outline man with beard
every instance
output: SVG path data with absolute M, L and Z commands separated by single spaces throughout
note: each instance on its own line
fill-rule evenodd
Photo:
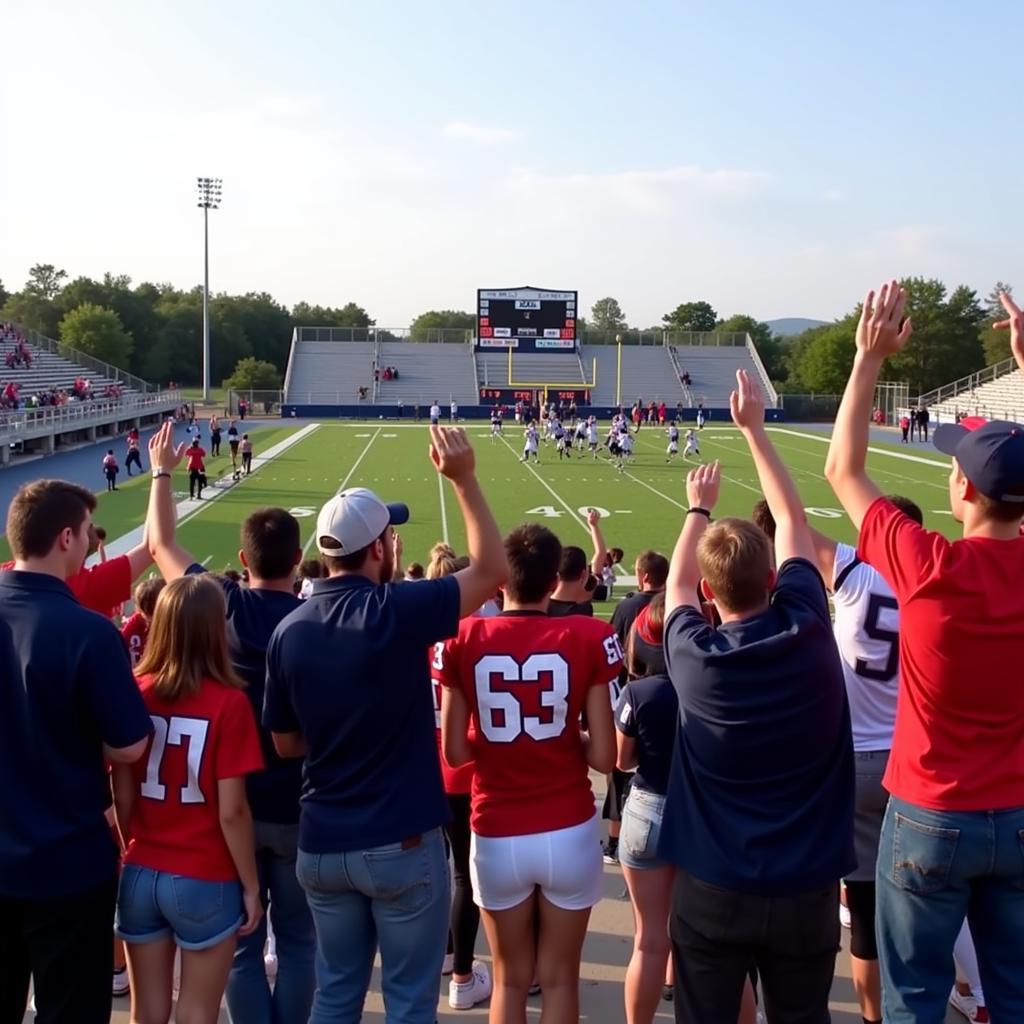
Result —
M 474 453 L 463 430 L 431 426 L 431 457 L 436 469 L 450 480 L 463 516 L 470 560 L 468 567 L 442 579 L 393 584 L 393 528 L 409 519 L 406 505 L 386 505 L 371 491 L 354 487 L 331 498 L 320 511 L 314 536 L 327 573 L 309 598 L 279 624 L 268 647 L 263 721 L 280 756 L 305 757 L 296 873 L 313 914 L 318 942 L 317 987 L 310 1021 L 359 1020 L 377 947 L 381 952 L 382 987 L 387 1018 L 414 1024 L 433 1024 L 449 922 L 449 877 L 442 829 L 449 817 L 437 749 L 428 649 L 457 632 L 460 619 L 475 612 L 503 584 L 507 570 L 503 542 L 476 477 Z

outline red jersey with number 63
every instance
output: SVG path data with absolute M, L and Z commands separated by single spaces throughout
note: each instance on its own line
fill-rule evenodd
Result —
M 249 700 L 243 691 L 204 678 L 199 693 L 168 702 L 155 693 L 150 676 L 140 676 L 138 682 L 155 730 L 145 756 L 131 766 L 139 787 L 127 831 L 128 846 L 125 863 L 208 881 L 233 881 L 238 875 L 219 822 L 218 781 L 262 770 L 263 761 L 258 732 Z
M 439 677 L 444 686 L 462 691 L 470 709 L 475 763 L 472 791 L 471 829 L 479 835 L 493 837 L 533 834 L 570 827 L 588 820 L 596 811 L 581 736 L 580 719 L 589 690 L 596 685 L 606 689 L 617 680 L 623 653 L 614 629 L 602 620 L 580 616 L 550 618 L 543 614 L 512 612 L 489 618 L 468 618 L 461 621 L 458 635 L 446 642 Z

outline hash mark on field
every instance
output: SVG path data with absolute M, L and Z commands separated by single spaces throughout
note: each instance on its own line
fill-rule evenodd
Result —
M 205 567 L 211 561 L 213 557 L 212 555 L 208 555 L 200 564 Z

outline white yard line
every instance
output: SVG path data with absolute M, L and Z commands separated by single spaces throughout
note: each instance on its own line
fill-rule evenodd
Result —
M 901 452 L 869 445 L 867 449 L 869 453 L 883 455 L 902 460 L 935 467 L 948 471 L 950 467 L 949 463 Z M 768 432 L 786 434 L 793 436 L 828 443 L 832 440 L 829 436 L 801 432 L 786 428 L 768 426 Z
M 176 504 L 177 527 L 182 526 L 214 502 L 237 486 L 243 485 L 247 477 L 243 477 L 237 483 L 231 482 L 231 471 L 229 471 L 210 486 L 210 496 L 202 500 L 184 499 Z M 310 423 L 269 448 L 262 455 L 254 455 L 252 462 L 252 471 L 254 475 L 259 469 L 318 429 L 321 423 Z M 126 553 L 140 543 L 143 537 L 144 523 L 109 543 L 106 548 L 108 557 L 115 557 Z M 86 563 L 91 566 L 98 560 L 94 554 Z
M 576 522 L 590 537 L 590 529 L 578 511 L 571 508 L 559 494 L 546 482 L 529 462 L 523 462 L 524 467 L 531 472 L 536 479 L 569 514 L 571 519 Z M 503 435 L 500 439 L 515 456 L 515 449 Z
M 342 480 L 335 493 L 339 494 L 344 490 L 376 439 L 381 433 L 382 428 L 377 428 L 375 432 L 370 437 L 362 451 L 353 464 L 346 475 Z M 316 536 L 316 527 L 314 522 L 313 529 L 303 548 L 303 558 L 306 555 Z
M 442 529 L 442 539 L 445 544 L 449 544 L 449 535 L 444 488 L 444 478 L 439 472 L 437 475 L 438 483 L 440 506 Z

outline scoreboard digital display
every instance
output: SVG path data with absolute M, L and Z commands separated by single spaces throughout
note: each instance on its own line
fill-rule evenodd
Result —
M 576 345 L 577 291 L 553 291 L 530 287 L 508 289 L 478 289 L 477 314 L 477 340 L 480 348 L 574 349 Z

